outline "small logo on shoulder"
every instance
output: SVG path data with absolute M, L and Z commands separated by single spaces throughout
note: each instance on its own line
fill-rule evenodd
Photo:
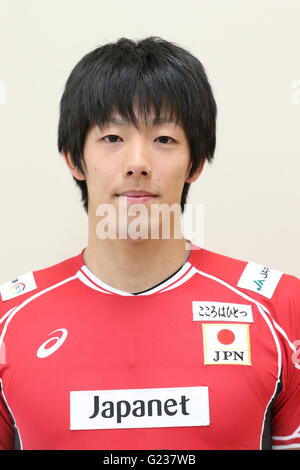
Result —
M 17 295 L 21 294 L 24 290 L 26 286 L 25 285 L 24 283 L 20 282 L 19 283 L 17 278 L 16 280 L 12 281 L 13 284 L 11 288 L 10 287 L 10 291 L 14 296 Z
M 18 296 L 29 292 L 37 289 L 37 287 L 34 276 L 32 271 L 27 273 L 26 273 L 11 281 L 5 283 L 0 286 L 0 292 L 3 302 L 14 298 Z
M 267 266 L 259 264 L 253 262 L 249 262 L 245 268 L 239 281 L 237 286 L 243 288 L 259 293 L 264 296 L 268 298 L 272 297 L 277 286 L 283 273 L 274 269 L 272 269 Z

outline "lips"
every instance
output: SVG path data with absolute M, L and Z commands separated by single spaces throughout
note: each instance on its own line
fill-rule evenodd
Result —
M 127 204 L 128 203 L 143 203 L 149 201 L 157 196 L 157 195 L 154 194 L 147 191 L 141 190 L 129 190 L 131 191 L 126 191 L 119 194 L 116 196 L 126 199 Z
M 132 190 L 130 191 L 126 191 L 119 194 L 117 195 L 119 196 L 136 197 L 155 197 L 156 195 L 152 193 L 146 191 Z

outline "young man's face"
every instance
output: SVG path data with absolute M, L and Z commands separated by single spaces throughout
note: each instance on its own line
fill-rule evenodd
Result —
M 125 121 L 120 115 L 116 114 L 111 122 L 101 129 L 95 125 L 89 131 L 86 137 L 84 148 L 84 159 L 86 167 L 86 175 L 82 175 L 75 167 L 70 168 L 76 179 L 86 180 L 88 191 L 89 216 L 96 217 L 96 210 L 102 204 L 112 204 L 117 210 L 121 200 L 129 206 L 134 203 L 144 204 L 149 212 L 152 204 L 180 205 L 183 187 L 185 182 L 191 183 L 197 179 L 202 168 L 190 178 L 188 178 L 190 166 L 191 166 L 189 145 L 183 128 L 173 122 L 163 122 L 154 126 L 151 122 L 151 116 L 147 123 L 139 121 L 140 125 L 139 130 L 132 124 Z

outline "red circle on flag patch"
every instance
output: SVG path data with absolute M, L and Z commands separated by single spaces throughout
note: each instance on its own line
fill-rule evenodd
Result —
M 235 336 L 234 334 L 231 330 L 227 329 L 223 329 L 218 332 L 217 337 L 219 342 L 225 345 L 228 345 L 234 342 L 235 338 Z

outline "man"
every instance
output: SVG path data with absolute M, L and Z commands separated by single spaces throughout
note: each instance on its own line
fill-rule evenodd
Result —
M 199 176 L 205 162 L 212 160 L 215 147 L 216 104 L 202 64 L 184 48 L 152 36 L 138 42 L 124 38 L 91 51 L 76 65 L 67 82 L 61 102 L 58 146 L 81 192 L 84 206 L 88 214 L 89 234 L 87 247 L 79 255 L 48 268 L 21 276 L 1 287 L 1 360 L 0 448 L 5 449 L 246 449 L 295 448 L 300 446 L 300 370 L 298 359 L 300 298 L 299 279 L 262 265 L 232 259 L 195 246 L 177 234 L 180 221 L 172 211 L 164 222 L 163 212 L 152 212 L 156 205 L 163 209 L 179 206 L 183 212 L 189 187 Z

